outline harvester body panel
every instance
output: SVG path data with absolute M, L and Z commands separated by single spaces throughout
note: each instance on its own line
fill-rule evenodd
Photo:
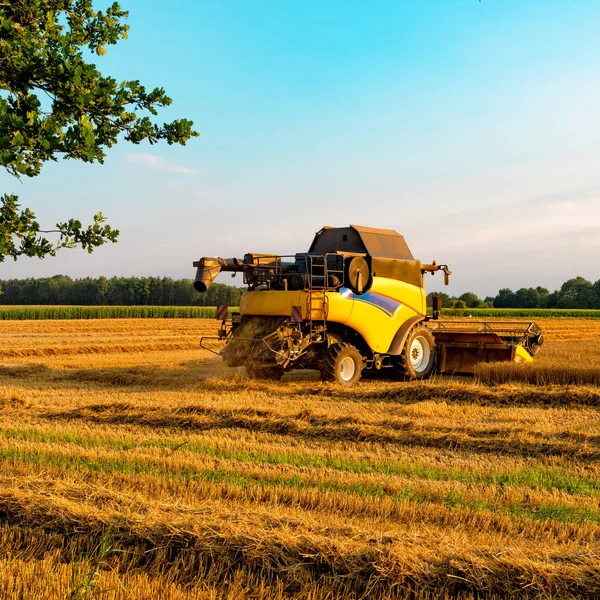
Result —
M 353 306 L 351 317 L 345 324 L 360 334 L 374 352 L 381 353 L 388 353 L 393 339 L 399 329 L 407 320 L 416 316 L 425 317 L 426 312 L 425 297 L 423 289 L 407 283 L 379 277 L 373 277 L 373 283 L 369 291 L 361 295 L 357 294 L 346 288 L 338 294 L 338 302 L 352 302 Z M 336 294 L 329 294 L 330 298 Z
M 308 292 L 298 291 L 275 291 L 250 291 L 245 293 L 241 296 L 239 309 L 241 317 L 248 316 L 273 316 L 290 317 L 293 306 L 300 306 L 302 310 L 302 319 L 306 319 L 306 309 L 308 296 Z
M 418 315 L 425 317 L 426 310 L 424 290 L 410 284 L 385 278 L 374 277 L 372 286 L 369 291 L 361 295 L 354 294 L 349 288 L 341 288 L 340 291 L 326 292 L 326 322 L 346 325 L 361 335 L 374 352 L 387 353 L 398 329 L 409 319 Z M 262 291 L 246 292 L 242 297 L 239 306 L 241 316 L 282 317 L 289 317 L 295 305 L 302 309 L 302 320 L 307 319 L 311 301 L 310 292 L 282 291 Z
M 526 363 L 533 362 L 533 358 L 529 352 L 521 345 L 517 345 L 515 348 L 515 355 L 513 359 L 514 362 Z

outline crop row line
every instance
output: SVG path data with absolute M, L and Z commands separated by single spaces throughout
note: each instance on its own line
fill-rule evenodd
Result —
M 96 459 L 79 456 L 62 456 L 45 452 L 10 448 L 0 450 L 0 460 L 14 466 L 18 463 L 43 468 L 51 467 L 61 470 L 95 473 L 117 473 L 125 475 L 135 475 L 144 474 L 182 480 L 186 482 L 200 482 L 223 485 L 233 485 L 244 489 L 277 487 L 299 490 L 313 490 L 320 493 L 331 492 L 377 499 L 387 498 L 396 503 L 402 502 L 441 504 L 448 509 L 461 508 L 476 511 L 491 511 L 498 514 L 541 520 L 549 519 L 563 523 L 575 523 L 590 522 L 600 525 L 600 511 L 581 506 L 567 506 L 556 503 L 546 502 L 533 506 L 514 503 L 503 505 L 487 501 L 470 501 L 455 490 L 449 491 L 440 498 L 428 491 L 408 486 L 390 493 L 380 484 L 347 484 L 330 481 L 309 482 L 304 480 L 301 475 L 268 477 L 241 473 L 227 469 L 197 469 L 184 466 L 166 466 L 147 461 L 106 458 Z
M 85 448 L 107 448 L 123 451 L 129 451 L 141 448 L 161 448 L 172 451 L 179 450 L 196 455 L 235 461 L 250 464 L 263 464 L 328 469 L 356 474 L 373 474 L 412 477 L 426 480 L 451 481 L 467 484 L 497 485 L 501 487 L 514 486 L 525 486 L 550 492 L 558 491 L 592 497 L 600 497 L 600 479 L 593 477 L 578 477 L 565 469 L 525 468 L 487 473 L 479 473 L 471 470 L 467 472 L 455 469 L 445 469 L 415 462 L 405 463 L 386 461 L 378 462 L 326 456 L 303 455 L 289 452 L 281 453 L 221 448 L 215 445 L 187 441 L 183 439 L 169 440 L 146 440 L 138 441 L 132 438 L 112 440 L 100 437 L 37 431 L 30 429 L 0 429 L 0 437 L 4 439 L 55 444 L 65 443 Z
M 38 320 L 99 319 L 142 318 L 216 318 L 216 307 L 194 306 L 148 306 L 144 305 L 130 306 L 64 306 L 60 305 L 34 306 L 21 305 L 17 306 L 0 306 L 0 320 Z M 479 318 L 558 318 L 563 317 L 593 319 L 600 319 L 600 310 L 592 309 L 499 309 L 489 308 L 473 309 L 442 309 L 442 316 L 455 316 L 460 317 L 471 316 Z M 238 310 L 233 307 L 229 310 Z
M 216 318 L 216 307 L 152 306 L 37 306 L 33 307 L 23 306 L 0 308 L 0 320 L 62 320 L 85 319 L 110 319 L 133 318 Z

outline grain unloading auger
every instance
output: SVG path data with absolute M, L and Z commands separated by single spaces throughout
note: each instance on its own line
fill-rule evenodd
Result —
M 434 298 L 433 317 L 426 316 L 425 274 L 442 271 L 447 285 L 451 273 L 447 265 L 423 264 L 414 258 L 402 236 L 394 231 L 352 225 L 340 228 L 325 227 L 317 233 L 308 252 L 292 255 L 246 254 L 243 259 L 205 257 L 193 263 L 197 270 L 195 288 L 204 293 L 220 272 L 242 272 L 248 289 L 241 297 L 239 311 L 230 317 L 225 307 L 221 307 L 222 324 L 218 337 L 202 337 L 201 346 L 216 353 L 206 342 L 219 339 L 225 346 L 218 352 L 229 366 L 245 366 L 251 377 L 279 379 L 286 370 L 301 368 L 319 369 L 323 378 L 348 386 L 356 384 L 364 370 L 384 371 L 403 379 L 425 379 L 433 373 L 472 373 L 477 363 L 496 361 L 531 361 L 544 340 L 536 323 L 439 320 L 440 299 Z

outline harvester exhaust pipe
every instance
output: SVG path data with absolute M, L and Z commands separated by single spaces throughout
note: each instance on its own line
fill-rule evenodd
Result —
M 236 272 L 246 270 L 247 266 L 240 260 L 236 258 L 231 258 L 225 259 L 218 257 L 204 257 L 199 260 L 194 262 L 193 266 L 197 267 L 196 278 L 195 276 L 194 287 L 198 292 L 203 293 L 207 291 L 214 281 L 218 274 L 222 271 Z

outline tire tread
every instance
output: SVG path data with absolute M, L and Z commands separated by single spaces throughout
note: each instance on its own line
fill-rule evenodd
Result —
M 420 329 L 424 329 L 426 331 L 432 336 L 431 331 L 423 326 L 422 322 L 418 322 L 409 330 L 403 349 L 396 362 L 396 372 L 399 379 L 406 381 L 417 379 L 426 379 L 432 375 L 435 369 L 436 357 L 435 344 L 433 344 L 431 349 L 433 365 L 427 374 L 421 378 L 413 376 L 412 367 L 410 364 L 409 347 L 410 349 L 410 341 L 415 332 Z
M 358 366 L 359 374 L 354 383 L 350 384 L 346 382 L 339 382 L 337 378 L 336 367 L 337 360 L 342 352 L 349 350 L 356 353 L 360 358 L 360 354 L 356 347 L 351 344 L 344 342 L 340 342 L 329 347 L 324 353 L 319 363 L 319 368 L 323 380 L 333 381 L 351 386 L 355 384 L 360 378 L 360 374 L 362 371 L 362 357 L 361 360 L 361 364 Z

